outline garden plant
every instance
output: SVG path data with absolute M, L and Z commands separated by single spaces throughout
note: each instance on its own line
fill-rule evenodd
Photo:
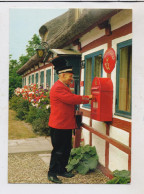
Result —
M 86 145 L 81 147 L 75 148 L 74 147 L 71 151 L 70 157 L 69 160 L 67 167 L 66 167 L 68 172 L 72 171 L 73 170 L 74 170 L 79 173 L 82 174 L 86 174 L 91 171 L 95 170 L 98 164 L 98 157 L 95 146 Z
M 130 183 L 130 171 L 124 170 L 118 171 L 120 170 L 117 170 L 113 171 L 113 174 L 114 178 L 108 181 L 107 184 L 126 184 Z
M 27 122 L 32 124 L 33 130 L 36 133 L 40 135 L 49 135 L 49 132 L 48 123 L 50 111 L 49 100 L 49 92 L 47 89 L 43 89 L 43 87 L 38 88 L 36 84 L 32 84 L 29 86 L 24 86 L 23 88 L 19 88 L 15 89 L 14 95 L 12 97 L 9 104 L 11 109 L 15 110 L 17 114 L 16 117 L 21 120 L 23 120 Z

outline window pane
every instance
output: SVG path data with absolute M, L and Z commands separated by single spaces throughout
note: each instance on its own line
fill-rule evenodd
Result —
M 38 84 L 38 73 L 36 73 L 36 84 Z
M 43 86 L 44 82 L 44 71 L 42 71 L 40 75 L 41 79 L 40 80 L 40 85 Z
M 94 77 L 101 77 L 101 69 L 102 59 L 102 55 L 101 54 L 99 55 L 94 57 Z
M 132 46 L 126 46 L 128 47 L 121 48 L 120 51 L 120 72 L 119 77 L 120 75 L 119 82 L 119 110 L 130 112 L 131 110 L 131 90 L 132 68 Z
M 34 83 L 34 75 L 32 75 L 32 83 Z
M 50 69 L 46 71 L 46 82 L 47 88 L 49 88 L 50 90 L 51 84 L 51 70 Z
M 31 83 L 31 76 L 29 76 L 29 86 Z
M 91 93 L 91 84 L 92 70 L 92 58 L 90 58 L 86 60 L 86 70 L 85 68 L 86 72 L 85 87 L 85 95 L 90 95 Z

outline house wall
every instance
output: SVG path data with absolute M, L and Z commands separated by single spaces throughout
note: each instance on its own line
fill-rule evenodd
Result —
M 51 71 L 51 86 L 53 85 L 54 81 L 54 77 L 53 73 L 54 75 L 54 70 L 52 64 L 47 62 L 46 64 L 45 62 L 45 65 L 42 63 L 38 65 L 40 66 L 36 65 L 35 67 L 32 71 L 28 72 L 30 71 L 27 71 L 25 76 L 22 77 L 25 78 L 26 76 L 26 85 L 29 85 L 29 76 L 35 75 L 34 76 L 34 84 L 35 84 L 39 85 L 37 86 L 40 87 L 40 74 L 43 70 L 44 72 L 44 86 L 42 87 L 47 88 L 46 81 L 46 71 L 50 69 Z M 38 83 L 36 83 L 36 73 L 38 73 Z
M 82 59 L 84 60 L 85 55 L 104 49 L 104 53 L 107 49 L 112 47 L 115 51 L 117 57 L 117 44 L 126 40 L 132 39 L 131 25 L 132 21 L 132 15 L 131 10 L 123 10 L 111 18 L 110 21 L 112 33 L 111 35 L 106 37 L 104 28 L 101 30 L 97 27 L 92 30 L 79 39 L 83 42 L 81 43 L 82 47 Z M 117 170 L 115 169 L 121 170 L 125 169 L 130 171 L 131 166 L 130 162 L 130 158 L 127 153 L 125 153 L 111 144 L 106 145 L 106 141 L 100 138 L 94 134 L 92 134 L 92 145 L 95 146 L 98 154 L 100 163 L 107 168 L 112 171 Z M 126 132 L 124 129 L 125 124 L 131 125 L 131 120 L 124 117 L 116 116 L 115 113 L 115 107 L 116 85 L 116 65 L 110 76 L 112 80 L 113 84 L 113 121 L 111 125 L 110 124 L 109 135 L 110 137 L 128 146 L 132 145 L 131 144 L 131 128 L 130 126 Z M 107 135 L 106 126 L 104 122 L 100 122 L 92 119 L 92 127 L 103 134 Z M 90 109 L 85 108 L 81 105 L 81 109 L 83 112 L 83 122 L 90 125 Z M 84 128 L 82 132 L 83 134 L 85 144 L 89 144 L 89 132 L 86 130 Z M 81 82 L 84 81 L 84 69 L 82 69 L 81 74 Z M 84 87 L 82 83 L 80 90 L 82 96 L 84 93 Z M 107 73 L 103 70 L 103 77 L 108 77 Z M 105 155 L 107 149 L 108 156 Z M 115 122 L 120 124 L 117 125 L 116 126 Z

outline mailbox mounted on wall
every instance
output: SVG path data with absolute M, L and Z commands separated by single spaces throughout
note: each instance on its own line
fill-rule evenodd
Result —
M 113 94 L 113 87 L 112 80 L 109 78 L 103 78 L 95 77 L 93 80 L 91 90 L 91 92 L 94 97 L 94 98 L 91 102 L 91 118 L 100 121 L 112 121 L 112 112 Z

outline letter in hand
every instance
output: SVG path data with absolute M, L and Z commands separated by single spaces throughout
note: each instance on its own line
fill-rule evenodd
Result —
M 89 100 L 92 100 L 93 99 L 93 95 L 89 95 Z
M 93 95 L 89 95 L 89 100 L 96 100 L 96 97 Z

